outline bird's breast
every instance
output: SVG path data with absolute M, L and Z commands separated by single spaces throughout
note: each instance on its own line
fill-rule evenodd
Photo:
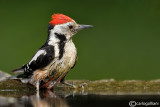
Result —
M 70 70 L 70 67 L 71 69 L 74 65 L 76 61 L 77 55 L 77 51 L 75 46 L 73 42 L 71 41 L 67 42 L 66 43 L 64 49 L 64 53 L 62 58 L 58 61 L 58 65 L 60 66 L 57 66 L 61 68 L 59 69 L 64 69 L 64 71 L 66 71 Z
M 77 50 L 73 42 L 71 41 L 69 42 L 67 42 L 64 48 L 64 57 L 61 59 L 64 60 L 65 65 L 69 66 L 70 68 L 73 67 L 74 63 L 75 64 L 77 57 Z
M 62 58 L 60 59 L 57 57 L 58 58 L 51 63 L 49 68 L 51 69 L 48 71 L 52 72 L 53 68 L 54 69 L 57 71 L 62 73 L 63 72 L 69 71 L 75 64 L 76 63 L 77 55 L 77 50 L 73 42 L 71 41 L 69 41 L 65 43 L 63 54 Z

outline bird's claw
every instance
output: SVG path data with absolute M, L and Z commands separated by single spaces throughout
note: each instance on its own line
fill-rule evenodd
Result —
M 71 85 L 70 83 L 64 81 L 62 84 L 67 85 L 73 88 L 76 88 L 76 84 L 75 86 L 73 81 Z
M 86 83 L 82 83 L 84 84 L 80 84 L 79 87 L 83 89 L 81 90 L 84 90 L 84 86 L 89 85 Z

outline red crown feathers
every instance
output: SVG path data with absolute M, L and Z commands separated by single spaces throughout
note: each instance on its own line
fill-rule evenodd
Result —
M 53 25 L 62 24 L 69 22 L 71 22 L 73 19 L 65 15 L 61 14 L 53 14 L 52 17 L 52 19 L 49 23 Z

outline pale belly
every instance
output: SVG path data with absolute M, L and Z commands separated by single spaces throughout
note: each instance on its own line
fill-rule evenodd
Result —
M 77 51 L 75 46 L 72 41 L 70 42 L 68 42 L 65 44 L 63 57 L 59 60 L 58 58 L 57 62 L 56 60 L 52 68 L 53 69 L 55 69 L 60 73 L 68 72 L 74 65 L 76 63 L 77 55 Z

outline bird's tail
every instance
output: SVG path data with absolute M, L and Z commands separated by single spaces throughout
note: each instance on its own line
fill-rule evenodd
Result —
M 28 82 L 32 79 L 28 78 L 25 78 L 24 75 L 26 74 L 19 74 L 17 75 L 11 76 L 6 79 L 9 80 L 7 79 L 15 80 L 19 80 L 23 83 L 30 83 Z
M 14 74 L 20 73 L 20 74 L 9 77 L 8 79 L 16 79 L 20 80 L 24 83 L 26 83 L 30 81 L 30 79 L 28 75 L 24 74 L 24 66 L 21 67 L 13 70 L 10 72 L 16 73 Z
M 16 74 L 19 73 L 24 73 L 24 66 L 21 67 L 16 69 L 15 69 L 10 72 L 12 72 Z

